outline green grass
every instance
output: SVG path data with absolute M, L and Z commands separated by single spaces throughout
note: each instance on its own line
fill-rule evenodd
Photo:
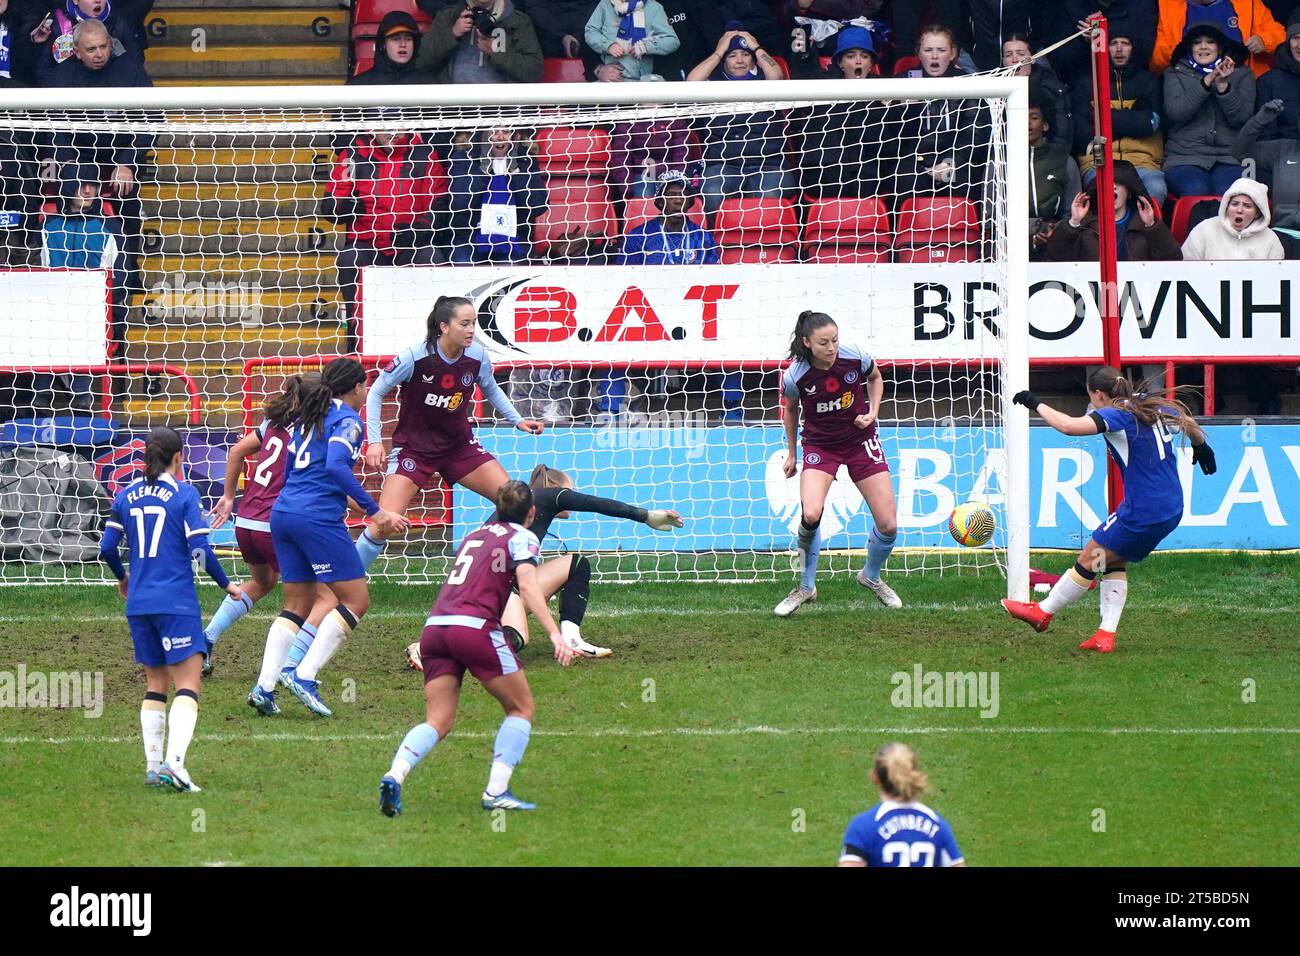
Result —
M 538 709 L 533 740 L 515 779 L 517 792 L 542 806 L 536 815 L 508 815 L 504 833 L 477 807 L 500 711 L 469 678 L 456 731 L 407 779 L 404 816 L 385 820 L 375 808 L 378 781 L 404 731 L 422 716 L 420 680 L 402 664 L 402 647 L 418 635 L 434 589 L 379 585 L 370 616 L 328 669 L 323 690 L 337 717 L 322 722 L 289 698 L 281 718 L 259 719 L 243 701 L 260 660 L 270 603 L 231 629 L 218 650 L 216 679 L 207 684 L 189 767 L 205 792 L 186 796 L 144 790 L 137 722 L 142 683 L 115 595 L 108 588 L 10 588 L 2 591 L 0 670 L 103 672 L 105 711 L 98 720 L 69 709 L 0 709 L 0 859 L 11 864 L 825 864 L 834 861 L 846 820 L 876 800 L 866 781 L 870 752 L 889 738 L 914 744 L 934 786 L 925 800 L 948 818 L 971 865 L 1277 865 L 1294 863 L 1300 843 L 1292 807 L 1300 785 L 1300 577 L 1295 556 L 1155 556 L 1134 571 L 1117 654 L 1107 658 L 1074 649 L 1096 626 L 1095 595 L 1060 617 L 1045 636 L 1009 620 L 996 605 L 1003 584 L 994 576 L 895 577 L 908 608 L 888 614 L 845 574 L 822 578 L 819 601 L 784 622 L 769 613 L 788 585 L 600 585 L 584 631 L 590 641 L 615 647 L 616 657 L 561 671 L 536 644 L 524 654 Z M 928 671 L 985 671 L 999 674 L 999 714 L 986 720 L 974 710 L 894 708 L 892 675 L 920 664 Z M 343 680 L 355 681 L 355 702 L 343 701 Z M 1242 701 L 1246 680 L 1254 681 L 1256 701 Z M 1093 831 L 1098 809 L 1105 811 L 1105 832 Z M 218 597 L 210 586 L 201 591 L 209 609 Z

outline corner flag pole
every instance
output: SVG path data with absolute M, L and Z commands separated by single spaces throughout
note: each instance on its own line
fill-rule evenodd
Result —
M 1114 177 L 1112 148 L 1110 70 L 1108 50 L 1109 39 L 1107 18 L 1099 13 L 1089 17 L 1088 21 L 1092 27 L 1092 70 L 1094 117 L 1094 137 L 1089 145 L 1096 177 L 1096 209 L 1099 237 L 1100 296 L 1099 305 L 1103 336 L 1103 362 L 1122 371 L 1120 349 L 1116 234 L 1114 204 Z M 1108 507 L 1113 512 L 1123 498 L 1123 484 L 1116 464 L 1109 462 L 1107 489 Z

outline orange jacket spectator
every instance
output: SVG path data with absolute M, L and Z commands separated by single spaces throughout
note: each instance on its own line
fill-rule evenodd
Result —
M 362 242 L 381 250 L 392 250 L 398 233 L 413 226 L 428 227 L 435 199 L 447 193 L 449 184 L 445 171 L 432 147 L 424 143 L 418 134 L 362 134 L 352 146 L 342 151 L 332 170 L 327 195 L 334 200 L 330 213 L 351 221 L 348 227 L 348 240 Z
M 1230 0 L 1236 13 L 1242 42 L 1247 44 L 1251 36 L 1257 36 L 1263 43 L 1261 51 L 1250 55 L 1249 65 L 1257 78 L 1270 68 L 1273 51 L 1277 45 L 1286 41 L 1286 29 L 1273 16 L 1262 0 Z M 1168 69 L 1175 48 L 1181 40 L 1188 22 L 1188 0 L 1159 0 L 1156 44 L 1150 62 L 1151 70 L 1158 73 Z M 1196 22 L 1194 15 L 1189 22 Z

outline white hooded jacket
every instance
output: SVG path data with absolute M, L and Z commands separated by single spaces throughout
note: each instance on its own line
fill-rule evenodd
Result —
M 1254 260 L 1285 259 L 1285 253 L 1282 244 L 1270 227 L 1271 217 L 1268 201 L 1268 190 L 1265 184 L 1252 179 L 1240 178 L 1222 196 L 1218 217 L 1200 222 L 1189 234 L 1182 247 L 1184 260 Z M 1260 215 L 1240 232 L 1234 228 L 1229 218 L 1229 202 L 1237 194 L 1246 194 L 1260 210 Z

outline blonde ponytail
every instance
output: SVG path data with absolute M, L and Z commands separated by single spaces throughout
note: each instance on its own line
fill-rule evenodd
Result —
M 875 757 L 874 771 L 882 793 L 901 802 L 910 802 L 922 795 L 928 786 L 928 776 L 917 768 L 915 752 L 903 743 L 891 742 L 880 748 Z

